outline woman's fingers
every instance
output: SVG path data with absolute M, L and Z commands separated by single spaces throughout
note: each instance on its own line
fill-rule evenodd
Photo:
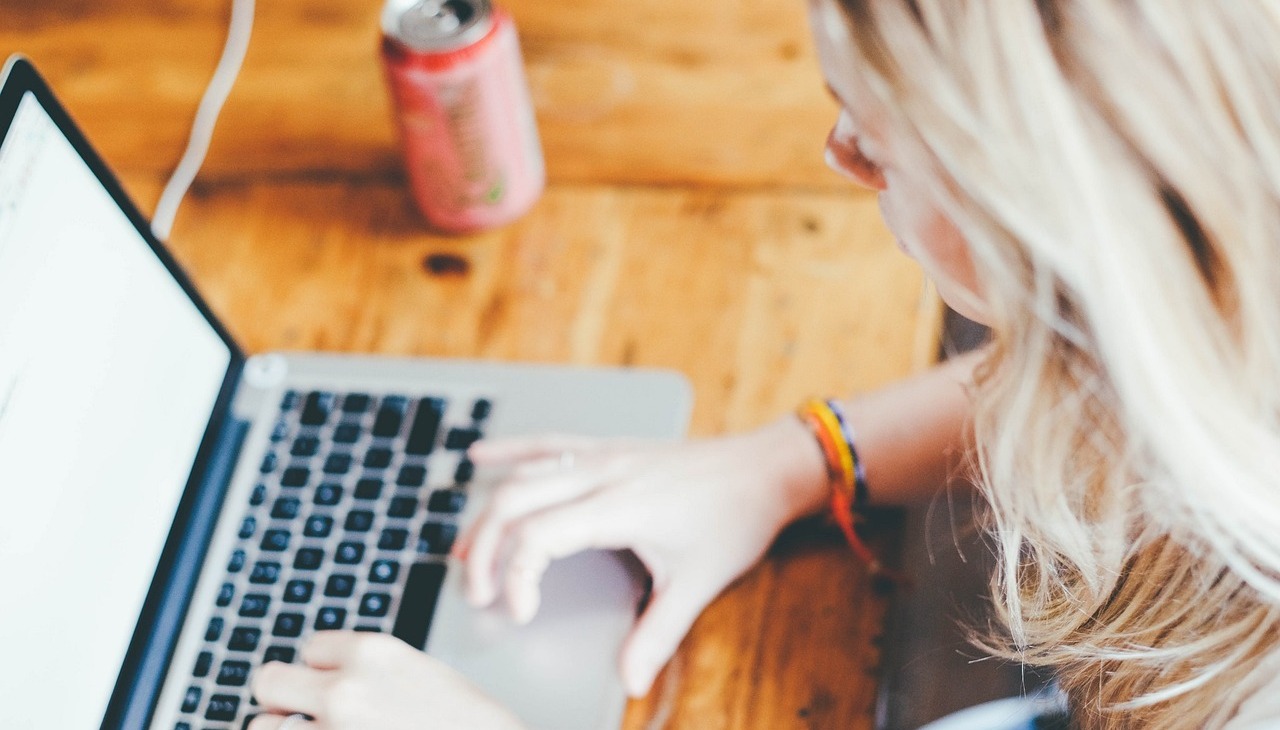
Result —
M 308 666 L 318 669 L 335 669 L 351 664 L 362 643 L 367 637 L 359 633 L 347 631 L 323 631 L 312 634 L 299 649 L 301 658 Z
M 589 548 L 617 548 L 625 544 L 630 534 L 625 517 L 631 513 L 607 506 L 608 498 L 589 498 L 533 514 L 522 520 L 511 532 L 509 553 L 502 579 L 507 605 L 513 619 L 519 623 L 527 623 L 535 616 L 540 603 L 540 582 L 551 562 Z
M 653 597 L 625 642 L 621 656 L 621 673 L 624 685 L 631 697 L 641 697 L 647 694 L 655 677 L 675 652 L 697 617 L 719 589 L 713 580 L 701 580 L 686 573 L 666 588 L 655 590 Z
M 274 714 L 260 714 L 247 726 L 246 730 L 281 730 L 289 716 Z M 288 726 L 287 730 L 319 730 L 319 725 L 311 721 L 296 717 Z
M 518 462 L 534 459 L 556 457 L 565 452 L 580 453 L 593 450 L 600 443 L 598 439 L 562 434 L 551 434 L 538 436 L 486 439 L 475 443 L 468 450 L 468 457 L 478 465 L 493 465 Z
M 569 504 L 605 484 L 611 477 L 611 470 L 599 467 L 570 468 L 562 470 L 544 463 L 530 462 L 523 471 L 496 489 L 478 517 L 459 542 L 455 554 L 465 557 L 467 596 L 475 605 L 488 605 L 496 596 L 497 566 L 502 557 L 502 544 L 508 530 L 526 516 L 544 510 L 553 510 L 559 505 Z M 540 471 L 545 475 L 538 477 L 529 477 Z
M 325 672 L 312 668 L 275 662 L 271 662 L 259 668 L 255 673 L 251 682 L 252 691 L 261 706 L 269 710 L 288 713 L 295 712 L 315 716 L 322 709 L 328 682 Z

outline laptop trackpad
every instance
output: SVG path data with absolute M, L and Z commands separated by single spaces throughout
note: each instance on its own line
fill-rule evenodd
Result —
M 462 597 L 461 570 L 449 569 L 427 643 L 427 652 L 462 672 L 484 690 L 511 708 L 529 727 L 538 730 L 596 730 L 619 727 L 625 703 L 617 667 L 621 642 L 633 624 L 637 605 L 643 591 L 644 569 L 627 553 L 591 551 L 552 563 L 542 582 L 542 607 L 528 626 L 515 625 L 500 608 L 474 610 Z

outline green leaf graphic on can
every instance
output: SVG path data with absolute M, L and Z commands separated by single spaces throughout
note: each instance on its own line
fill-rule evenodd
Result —
M 484 196 L 485 201 L 490 204 L 496 204 L 502 200 L 505 190 L 504 180 L 500 177 Z

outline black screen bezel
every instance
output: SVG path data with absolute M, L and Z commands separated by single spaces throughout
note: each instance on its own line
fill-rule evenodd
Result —
M 97 154 L 29 60 L 21 56 L 10 57 L 0 75 L 0 145 L 4 143 L 21 100 L 31 92 L 185 293 L 230 352 L 230 361 L 171 526 L 102 723 L 104 728 L 121 726 L 126 715 L 135 717 L 139 703 L 146 703 L 148 717 L 173 652 L 178 635 L 158 636 L 152 631 L 162 613 L 171 615 L 175 610 L 185 614 L 199 571 L 177 569 L 202 562 L 208 547 L 209 529 L 192 529 L 200 504 L 211 504 L 209 490 L 225 490 L 226 484 L 211 483 L 205 478 L 213 461 L 245 361 L 246 355 L 211 311 L 179 264 L 154 235 L 148 223 L 101 157 Z M 216 503 L 221 505 L 221 494 L 217 494 Z M 91 605 L 92 597 L 86 597 L 86 605 Z

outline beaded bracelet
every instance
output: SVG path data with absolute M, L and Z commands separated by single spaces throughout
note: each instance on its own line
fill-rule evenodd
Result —
M 797 412 L 798 417 L 810 429 L 822 451 L 831 488 L 831 512 L 855 555 L 865 562 L 875 578 L 894 578 L 869 548 L 858 533 L 857 527 L 864 519 L 862 512 L 869 498 L 865 467 L 858 457 L 852 427 L 837 401 L 815 399 L 805 403 Z

